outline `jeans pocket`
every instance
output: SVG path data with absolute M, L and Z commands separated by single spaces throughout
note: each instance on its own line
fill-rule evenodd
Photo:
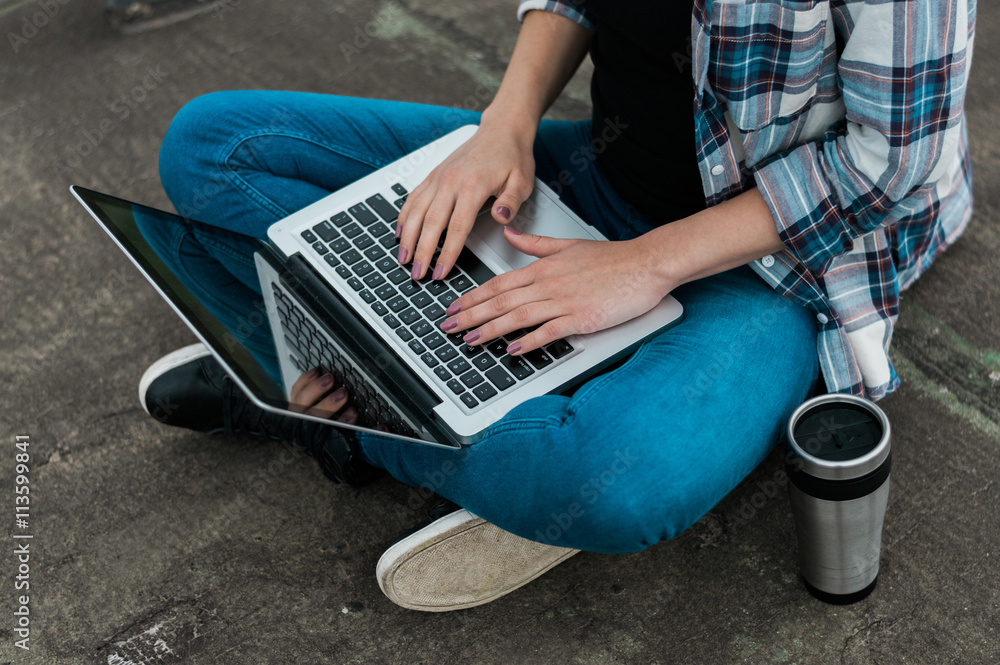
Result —
M 823 66 L 829 8 L 828 3 L 819 0 L 809 3 L 798 2 L 793 9 L 786 0 L 757 1 L 739 0 L 732 1 L 716 0 L 712 7 L 711 63 L 708 74 L 713 89 L 739 129 L 746 131 L 756 130 L 806 110 L 815 96 Z

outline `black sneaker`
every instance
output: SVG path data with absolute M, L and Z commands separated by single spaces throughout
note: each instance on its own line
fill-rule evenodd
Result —
M 324 473 L 333 481 L 352 486 L 362 485 L 381 472 L 361 459 L 357 442 L 352 433 L 330 426 L 297 418 L 269 413 L 254 405 L 231 379 L 203 344 L 196 344 L 178 350 L 158 360 L 144 373 L 139 386 L 140 402 L 147 413 L 162 423 L 209 434 L 223 433 L 230 434 L 244 433 L 284 442 L 306 452 L 317 460 Z

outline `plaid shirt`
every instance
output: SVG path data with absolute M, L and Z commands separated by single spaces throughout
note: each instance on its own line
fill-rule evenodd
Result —
M 846 392 L 876 400 L 898 388 L 899 380 L 887 354 L 901 294 L 962 232 L 972 215 L 971 175 L 963 107 L 972 51 L 976 0 L 768 0 L 694 0 L 691 52 L 673 58 L 691 58 L 698 160 L 707 204 L 713 205 L 755 186 L 765 199 L 785 248 L 749 265 L 780 294 L 794 299 L 816 313 L 820 365 L 829 392 Z M 555 12 L 593 29 L 586 7 L 563 1 L 521 0 L 517 18 L 534 9 Z

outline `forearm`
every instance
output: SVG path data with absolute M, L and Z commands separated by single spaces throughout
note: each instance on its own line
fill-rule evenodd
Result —
M 590 31 L 571 20 L 546 11 L 530 11 L 525 15 L 515 48 L 500 87 L 493 101 L 483 114 L 482 126 L 504 126 L 530 145 L 542 116 L 559 94 L 578 67 L 587 50 Z
M 657 280 L 663 287 L 664 294 L 682 284 L 728 270 L 784 249 L 769 210 L 758 190 L 753 188 L 729 200 L 688 217 L 659 227 L 637 239 L 637 243 Z

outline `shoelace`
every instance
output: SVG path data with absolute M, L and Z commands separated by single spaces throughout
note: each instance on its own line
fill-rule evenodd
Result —
M 287 443 L 297 449 L 304 450 L 314 458 L 319 459 L 319 453 L 327 439 L 332 433 L 330 428 L 301 419 L 268 413 L 253 404 L 229 378 L 225 377 L 223 381 L 223 394 L 224 430 L 227 435 L 238 433 L 247 433 Z

